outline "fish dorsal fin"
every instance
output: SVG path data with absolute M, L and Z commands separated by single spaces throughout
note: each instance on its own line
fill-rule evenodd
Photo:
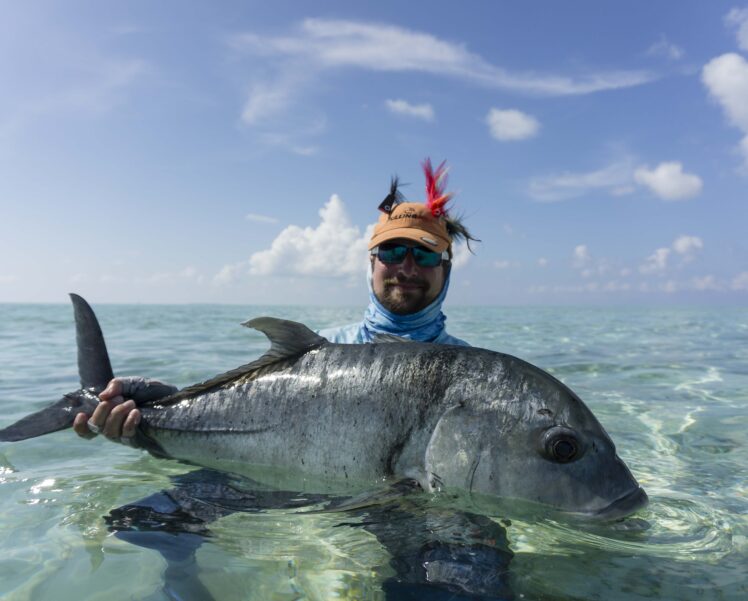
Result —
M 114 376 L 112 370 L 105 342 L 97 319 L 89 304 L 79 295 L 71 293 L 70 297 L 73 304 L 76 327 L 77 350 L 79 374 L 82 388 L 93 388 L 99 391 L 103 390 Z
M 394 334 L 384 333 L 376 333 L 373 338 L 373 342 L 378 344 L 381 343 L 413 343 L 415 340 Z
M 260 317 L 242 323 L 243 326 L 255 329 L 265 334 L 271 342 L 271 348 L 254 363 L 264 365 L 279 361 L 286 358 L 302 354 L 319 347 L 329 341 L 325 338 L 320 336 L 301 323 L 269 317 Z
M 210 379 L 204 382 L 187 387 L 168 397 L 157 401 L 159 405 L 171 405 L 194 394 L 202 393 L 241 377 L 245 376 L 287 358 L 298 356 L 330 342 L 327 339 L 316 334 L 301 323 L 269 317 L 259 317 L 240 324 L 263 332 L 271 342 L 271 347 L 264 355 L 252 362 Z

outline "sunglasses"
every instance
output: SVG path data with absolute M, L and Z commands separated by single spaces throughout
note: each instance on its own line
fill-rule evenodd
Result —
M 445 251 L 438 253 L 420 246 L 414 246 L 412 247 L 401 244 L 381 244 L 371 250 L 371 254 L 377 256 L 382 263 L 391 265 L 400 264 L 404 261 L 408 253 L 411 253 L 416 264 L 420 267 L 436 267 L 442 262 L 440 261 L 449 259 L 449 253 Z

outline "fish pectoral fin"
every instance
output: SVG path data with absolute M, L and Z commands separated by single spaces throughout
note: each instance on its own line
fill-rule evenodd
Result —
M 269 317 L 260 317 L 242 323 L 243 326 L 255 329 L 264 333 L 271 342 L 271 348 L 253 364 L 270 364 L 293 356 L 300 355 L 330 342 L 325 338 L 320 336 L 301 323 Z
M 357 510 L 374 506 L 381 506 L 398 500 L 409 494 L 418 493 L 424 490 L 416 479 L 410 478 L 405 478 L 395 482 L 384 488 L 366 492 L 353 497 L 341 500 L 334 500 L 326 505 L 324 509 L 311 511 L 307 513 L 333 513 Z

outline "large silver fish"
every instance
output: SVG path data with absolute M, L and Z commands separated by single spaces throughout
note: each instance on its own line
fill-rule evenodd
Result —
M 648 498 L 617 453 L 615 446 L 597 419 L 576 394 L 553 376 L 518 358 L 484 349 L 389 340 L 376 344 L 354 345 L 333 344 L 298 323 L 263 317 L 243 324 L 266 333 L 272 348 L 258 360 L 162 399 L 137 401 L 143 416 L 135 442 L 157 455 L 257 476 L 261 471 L 281 472 L 305 479 L 307 490 L 322 482 L 379 483 L 405 478 L 415 479 L 424 490 L 457 489 L 478 498 L 521 499 L 567 512 L 610 518 L 631 514 L 646 504 Z M 98 401 L 97 395 L 114 375 L 95 314 L 82 297 L 72 295 L 76 318 L 79 368 L 82 389 L 66 395 L 55 404 L 0 431 L 0 441 L 23 440 L 70 426 L 77 411 L 91 412 Z

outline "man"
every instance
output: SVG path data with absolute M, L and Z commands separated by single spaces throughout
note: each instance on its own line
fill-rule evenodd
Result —
M 448 291 L 451 272 L 452 245 L 455 240 L 476 241 L 457 218 L 449 216 L 447 205 L 452 195 L 446 192 L 446 168 L 444 162 L 434 171 L 428 158 L 423 165 L 426 181 L 426 203 L 403 202 L 396 177 L 392 180 L 390 192 L 379 207 L 381 214 L 369 244 L 370 260 L 368 273 L 369 303 L 363 322 L 319 331 L 320 335 L 335 343 L 367 343 L 376 341 L 378 336 L 393 335 L 417 341 L 469 346 L 467 342 L 449 335 L 445 328 L 446 318 L 440 309 Z M 90 418 L 82 412 L 74 420 L 74 430 L 82 437 L 90 438 L 101 432 L 109 438 L 126 440 L 134 436 L 141 416 L 133 400 L 124 401 L 125 397 L 141 398 L 165 396 L 177 390 L 173 387 L 140 378 L 115 378 L 100 395 L 101 401 Z

